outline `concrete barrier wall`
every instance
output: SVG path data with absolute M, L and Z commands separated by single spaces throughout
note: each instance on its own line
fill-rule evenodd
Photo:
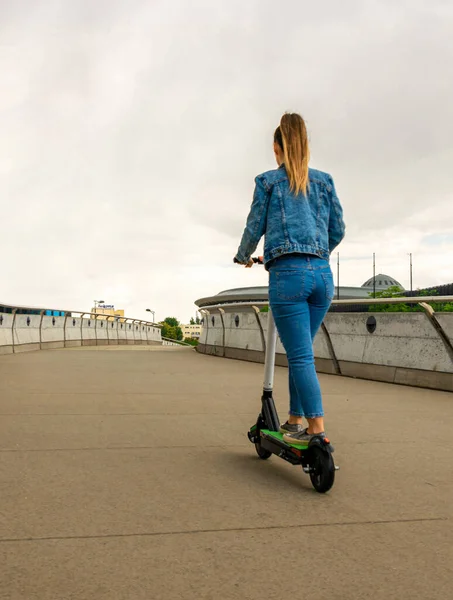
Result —
M 56 316 L 42 316 L 41 333 L 41 348 L 53 348 L 64 347 L 65 337 L 65 325 L 66 317 Z
M 430 317 L 424 313 L 397 313 L 329 313 L 314 342 L 314 348 L 317 370 L 321 372 L 444 390 L 453 391 L 453 352 L 447 341 L 453 342 L 453 313 L 436 313 L 435 318 L 446 336 L 446 341 Z M 198 351 L 225 357 L 263 362 L 268 319 L 268 313 L 257 313 L 251 308 L 244 308 L 236 312 L 226 305 L 223 313 L 213 309 L 209 315 L 205 314 L 203 328 Z M 284 348 L 278 339 L 276 364 L 287 365 Z M 367 321 L 372 315 L 376 320 L 375 332 L 368 332 Z
M 0 313 L 0 354 L 16 353 L 20 352 L 87 345 L 132 344 L 162 344 L 161 331 L 160 327 L 146 322 L 122 322 L 104 319 L 98 319 L 88 316 L 82 317 L 80 313 L 76 316 L 53 316 L 45 315 L 43 310 L 41 314 L 14 314 L 14 312 Z
M 85 319 L 85 317 L 82 321 L 82 345 L 96 345 L 96 334 L 95 319 Z
M 107 325 L 107 329 L 108 343 L 112 345 L 118 345 L 118 323 L 117 323 L 112 320 L 113 321 L 108 321 Z
M 0 313 L 0 354 L 7 354 L 13 352 L 13 336 L 12 327 L 14 318 L 12 314 L 4 314 Z
M 243 313 L 239 316 L 231 313 L 225 313 L 224 317 L 225 325 L 225 342 L 226 346 L 246 349 L 256 349 L 261 348 L 262 344 L 261 332 L 257 320 L 257 316 L 254 311 L 249 313 Z
M 35 350 L 40 348 L 40 335 L 41 315 L 25 315 L 21 314 L 15 316 L 13 331 L 13 340 L 15 346 L 22 346 L 24 350 Z
M 148 342 L 156 341 L 155 340 L 155 334 L 151 325 L 150 327 L 149 325 L 147 335 Z
M 449 339 L 451 344 L 453 345 L 453 319 L 451 314 L 445 313 L 436 313 L 436 318 L 439 323 Z
M 135 342 L 135 338 L 133 326 L 133 323 L 127 323 L 125 324 L 126 334 L 126 343 L 129 344 L 134 344 Z
M 96 339 L 98 344 L 107 344 L 108 342 L 108 333 L 107 331 L 108 321 L 107 321 L 103 319 L 97 319 L 95 323 L 96 327 Z
M 425 314 L 421 313 L 382 313 L 374 315 L 377 321 L 376 331 L 372 334 L 367 332 L 366 323 L 369 314 L 365 313 L 361 314 L 340 314 L 330 313 L 326 319 L 326 324 L 338 360 L 380 365 L 386 365 L 442 372 L 452 372 L 452 362 L 439 335 Z
M 126 332 L 127 328 L 127 323 L 119 323 L 118 328 L 118 338 L 119 344 L 126 344 L 127 342 L 127 336 Z
M 82 320 L 80 317 L 75 317 L 69 316 L 66 322 L 65 335 L 65 343 L 66 347 L 80 346 L 82 342 L 81 334 Z

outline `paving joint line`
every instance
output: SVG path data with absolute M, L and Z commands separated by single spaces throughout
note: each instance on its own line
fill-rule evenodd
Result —
M 70 452 L 103 451 L 143 450 L 176 449 L 212 448 L 250 448 L 249 444 L 217 444 L 207 445 L 203 444 L 197 445 L 171 445 L 149 446 L 129 446 L 107 447 L 93 447 L 71 448 L 28 448 L 23 449 L 17 448 L 10 448 L 0 449 L 0 454 L 5 453 L 19 453 Z M 349 447 L 353 446 L 374 445 L 382 445 L 385 443 L 386 446 L 393 445 L 414 446 L 419 445 L 418 441 L 393 441 L 386 440 L 385 442 L 380 440 L 374 441 L 367 440 L 365 441 L 358 441 L 346 444 Z
M 207 445 L 201 444 L 199 445 L 185 445 L 177 446 L 173 445 L 169 446 L 161 445 L 163 446 L 135 446 L 113 447 L 97 447 L 75 448 L 58 448 L 36 449 L 0 449 L 0 453 L 42 453 L 47 452 L 51 453 L 56 452 L 69 452 L 104 451 L 112 451 L 135 450 L 184 449 L 209 448 L 240 448 L 245 447 L 237 444 L 231 445 L 222 444 L 218 445 Z
M 296 525 L 282 525 L 255 527 L 235 527 L 229 528 L 207 529 L 185 530 L 161 532 L 149 532 L 118 534 L 65 536 L 30 537 L 26 538 L 0 538 L 0 543 L 31 542 L 54 541 L 81 540 L 123 538 L 142 537 L 174 536 L 179 535 L 191 535 L 213 533 L 222 533 L 245 532 L 275 530 L 300 529 L 320 527 L 337 527 L 396 524 L 405 524 L 427 522 L 449 521 L 449 517 L 432 517 L 430 518 L 362 521 L 321 523 L 312 523 Z
M 97 416 L 181 416 L 188 417 L 203 416 L 207 417 L 214 416 L 220 416 L 225 417 L 230 414 L 227 412 L 223 412 L 208 413 L 204 412 L 200 413 L 165 412 L 158 412 L 154 413 L 150 412 L 134 412 L 116 413 L 111 413 L 0 413 L 0 416 L 15 416 L 19 417 L 40 416 L 46 417 L 49 416 Z M 256 412 L 251 412 L 249 413 L 236 413 L 230 418 L 235 418 L 238 416 L 242 416 L 253 417 L 256 421 Z

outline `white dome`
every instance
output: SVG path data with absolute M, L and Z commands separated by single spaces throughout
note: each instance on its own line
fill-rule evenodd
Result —
M 388 287 L 396 286 L 402 289 L 404 289 L 402 285 L 398 281 L 391 277 L 387 275 L 383 274 L 379 274 L 374 277 L 376 289 L 380 289 L 384 290 L 390 288 Z M 373 277 L 364 283 L 361 287 L 370 287 L 370 288 L 374 287 L 373 282 Z

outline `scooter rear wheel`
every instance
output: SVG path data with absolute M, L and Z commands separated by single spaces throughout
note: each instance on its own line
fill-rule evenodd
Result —
M 258 455 L 262 460 L 265 460 L 269 458 L 272 454 L 271 452 L 262 447 L 260 442 L 256 442 L 255 444 L 255 448 Z
M 331 453 L 316 446 L 310 448 L 309 463 L 310 470 L 309 473 L 312 484 L 316 491 L 320 493 L 325 493 L 331 489 L 334 483 L 335 477 L 335 464 Z

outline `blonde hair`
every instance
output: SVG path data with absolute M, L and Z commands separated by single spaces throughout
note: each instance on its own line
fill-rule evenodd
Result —
M 298 113 L 286 113 L 281 117 L 280 125 L 276 130 L 274 136 L 274 141 L 277 142 L 282 149 L 284 154 L 284 163 L 287 172 L 291 190 L 296 194 L 301 193 L 306 194 L 309 181 L 308 166 L 310 155 L 307 130 L 303 119 Z

